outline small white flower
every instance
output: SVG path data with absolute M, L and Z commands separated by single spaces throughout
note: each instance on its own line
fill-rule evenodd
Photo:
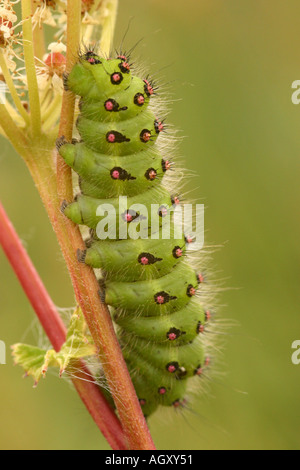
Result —
M 0 31 L 3 33 L 3 37 L 6 39 L 10 38 L 11 36 L 11 29 L 10 27 L 5 25 L 6 24 L 2 24 L 0 27 Z
M 32 18 L 33 25 L 35 26 L 38 24 L 41 29 L 42 22 L 43 23 L 53 27 L 56 27 L 56 23 L 53 17 L 51 10 L 45 5 L 47 4 L 43 4 L 42 6 L 37 8 Z
M 55 42 L 53 42 L 49 44 L 48 49 L 51 53 L 59 53 L 66 52 L 66 45 L 59 41 Z
M 9 22 L 14 23 L 17 21 L 17 17 L 14 11 L 12 10 L 7 6 L 0 6 L 0 16 L 3 22 Z

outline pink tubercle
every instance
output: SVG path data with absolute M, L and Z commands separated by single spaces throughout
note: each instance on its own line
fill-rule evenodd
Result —
M 166 208 L 164 207 L 163 206 L 160 210 L 161 214 L 162 217 L 166 216 L 168 212 Z
M 162 388 L 159 388 L 159 393 L 160 395 L 164 395 L 166 393 L 166 389 L 164 387 L 160 387 Z
M 173 365 L 169 365 L 168 367 L 168 371 L 172 373 L 176 371 L 176 367 Z
M 147 257 L 142 257 L 140 261 L 142 263 L 140 264 L 146 265 L 150 262 L 149 261 Z
M 190 287 L 189 290 L 189 295 L 194 296 L 196 293 L 196 289 L 194 287 Z
M 139 95 L 137 99 L 138 104 L 141 105 L 145 103 L 145 99 L 143 95 Z
M 142 134 L 142 139 L 144 142 L 148 142 L 150 140 L 151 136 L 151 132 L 147 131 Z
M 211 318 L 211 313 L 208 309 L 205 313 L 205 317 L 206 321 L 209 321 Z
M 125 216 L 125 218 L 127 222 L 131 222 L 133 218 L 131 214 L 129 213 L 128 212 Z
M 113 143 L 115 142 L 116 138 L 114 134 L 113 133 L 109 133 L 107 138 L 108 142 Z
M 121 77 L 119 73 L 114 73 L 112 76 L 112 80 L 115 82 L 119 82 L 121 78 Z
M 154 180 L 156 178 L 157 174 L 155 170 L 151 170 L 149 173 L 149 178 L 150 180 Z
M 157 296 L 156 301 L 158 304 L 163 304 L 165 300 L 163 296 L 162 295 L 158 295 L 160 296 Z
M 165 164 L 165 168 L 166 170 L 170 170 L 171 168 L 171 162 L 168 160 L 166 160 L 164 166 Z
M 106 110 L 111 111 L 113 110 L 114 106 L 114 105 L 112 101 L 108 100 L 105 104 L 105 106 Z
M 144 82 L 146 84 L 147 90 L 149 94 L 149 95 L 153 95 L 154 91 L 153 88 L 148 80 L 145 79 Z
M 122 66 L 124 69 L 130 71 L 130 66 L 128 62 L 124 61 L 123 60 Z
M 169 333 L 168 336 L 169 340 L 173 341 L 174 340 L 178 337 L 177 336 L 175 333 Z
M 164 126 L 162 122 L 157 122 L 157 128 L 158 132 L 162 132 L 164 128 Z
M 177 400 L 173 402 L 173 407 L 177 408 L 183 405 L 182 404 L 180 401 L 180 400 Z
M 182 249 L 180 248 L 178 248 L 175 253 L 176 253 L 176 257 L 178 258 L 182 256 L 183 252 L 182 254 Z
M 114 179 L 119 179 L 120 175 L 119 171 L 118 170 L 114 170 L 112 173 L 113 180 Z

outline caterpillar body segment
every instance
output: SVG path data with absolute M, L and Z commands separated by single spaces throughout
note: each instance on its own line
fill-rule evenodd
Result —
M 141 81 L 138 77 L 132 77 L 130 85 L 127 89 L 117 92 L 114 89 L 113 98 L 112 98 L 107 94 L 99 100 L 87 101 L 86 99 L 82 99 L 79 104 L 80 110 L 88 119 L 96 121 L 112 121 L 116 122 L 129 119 L 135 117 L 146 109 L 150 101 L 150 97 L 145 92 L 145 83 Z
M 153 146 L 158 136 L 158 123 L 151 111 L 146 111 L 145 113 L 141 113 L 137 116 L 128 120 L 124 120 L 117 122 L 99 122 L 83 117 L 79 117 L 77 121 L 77 128 L 84 142 L 93 150 L 110 155 L 129 155 L 142 150 L 146 147 Z M 139 121 L 139 126 L 137 126 L 137 118 Z
M 65 87 L 80 97 L 77 125 L 82 141 L 72 145 L 61 139 L 58 143 L 58 151 L 67 164 L 78 174 L 81 192 L 72 203 L 64 207 L 64 214 L 77 224 L 84 225 L 92 229 L 92 237 L 86 244 L 86 251 L 78 251 L 78 260 L 102 271 L 101 296 L 111 308 L 118 331 L 119 340 L 144 414 L 148 416 L 156 410 L 159 405 L 181 408 L 186 404 L 187 379 L 201 375 L 206 362 L 206 352 L 202 339 L 208 316 L 197 294 L 202 292 L 200 278 L 186 257 L 187 238 L 172 227 L 168 236 L 164 236 L 164 222 L 168 216 L 171 223 L 174 218 L 174 211 L 179 203 L 178 196 L 166 189 L 163 183 L 164 174 L 171 168 L 170 155 L 163 154 L 158 144 L 159 135 L 164 129 L 164 125 L 154 113 L 150 104 L 154 89 L 148 80 L 132 75 L 128 62 L 124 56 L 114 59 L 104 59 L 91 50 L 81 55 L 78 62 L 64 81 Z
M 173 347 L 188 345 L 197 338 L 206 322 L 205 310 L 199 306 L 199 299 L 194 298 L 181 309 L 166 315 L 149 316 L 137 315 L 132 312 L 117 310 L 114 313 L 114 321 L 121 326 L 122 330 L 131 337 L 135 335 L 139 338 L 150 341 L 154 343 L 168 344 Z
M 199 365 L 204 364 L 205 360 L 204 352 L 200 341 L 195 341 L 193 345 L 187 344 L 180 347 L 175 347 L 168 343 L 163 345 L 160 345 L 156 343 L 147 344 L 145 340 L 136 340 L 133 338 L 125 338 L 128 342 L 128 348 L 125 345 L 124 350 L 128 349 L 128 356 L 132 354 L 131 361 L 134 356 L 138 356 L 147 362 L 150 352 L 151 356 L 151 364 L 157 368 L 161 368 L 163 362 L 165 366 L 164 374 L 160 376 L 160 379 L 169 379 L 170 376 L 177 378 L 177 380 L 190 377 L 201 374 L 199 369 Z
M 133 371 L 137 370 L 140 375 L 148 378 L 144 382 L 142 393 L 145 395 L 150 388 L 151 400 L 155 401 L 164 406 L 172 406 L 175 401 L 178 400 L 178 397 L 183 397 L 185 394 L 187 386 L 187 381 L 178 379 L 173 375 L 167 373 L 167 371 L 164 371 L 157 375 L 157 367 L 150 362 L 149 358 L 145 359 L 132 351 L 124 349 L 124 356 L 129 366 L 129 370 L 133 376 Z
M 61 154 L 68 165 L 72 167 L 80 177 L 80 187 L 83 194 L 87 194 L 98 199 L 107 198 L 116 198 L 121 195 L 134 196 L 154 187 L 159 186 L 165 171 L 164 164 L 161 154 L 155 147 L 135 153 L 127 157 L 125 160 L 123 156 L 112 156 L 109 160 L 105 154 L 100 154 L 90 149 L 83 143 L 79 143 L 75 145 L 65 144 L 61 149 Z
M 149 280 L 159 278 L 169 273 L 185 253 L 186 249 L 186 243 L 184 237 L 168 239 L 161 239 L 161 233 L 159 231 L 160 239 L 143 238 L 137 239 L 134 243 L 130 240 L 115 241 L 112 248 L 112 242 L 104 240 L 98 241 L 95 240 L 85 253 L 84 258 L 85 263 L 94 268 L 101 268 L 105 273 L 105 280 L 120 281 L 124 282 Z
M 144 315 L 163 315 L 180 309 L 189 302 L 192 295 L 194 295 L 198 286 L 196 273 L 190 265 L 183 263 L 177 263 L 173 270 L 165 276 L 154 279 L 150 283 L 149 281 L 121 282 L 107 282 L 105 299 L 108 304 L 114 307 L 126 308 L 127 311 L 136 310 L 142 305 Z
M 78 195 L 75 201 L 67 206 L 64 212 L 74 223 L 85 225 L 92 229 L 97 229 L 98 224 L 104 221 L 106 225 L 111 226 L 116 225 L 116 233 L 124 232 L 128 224 L 136 225 L 139 223 L 144 230 L 146 237 L 152 218 L 161 224 L 163 217 L 159 218 L 159 215 L 162 208 L 166 210 L 165 216 L 171 211 L 172 205 L 172 199 L 169 193 L 165 189 L 161 188 L 158 190 L 148 190 L 141 194 L 123 199 L 121 201 L 117 198 L 98 199 L 82 194 Z

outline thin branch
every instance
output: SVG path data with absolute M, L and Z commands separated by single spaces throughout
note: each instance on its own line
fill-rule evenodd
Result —
M 69 73 L 77 60 L 76 54 L 78 50 L 80 41 L 81 15 L 81 0 L 68 0 L 67 15 L 67 45 L 66 68 L 66 73 Z M 75 101 L 75 96 L 64 89 L 60 122 L 59 136 L 64 136 L 67 140 L 71 141 L 72 137 Z M 72 177 L 71 169 L 64 161 L 61 156 L 57 152 L 57 172 L 58 190 L 62 199 L 65 199 L 70 202 L 73 198 Z
M 24 56 L 26 69 L 28 88 L 30 107 L 30 113 L 33 137 L 39 135 L 41 131 L 41 120 L 40 103 L 38 87 L 35 66 L 32 25 L 31 16 L 32 15 L 31 0 L 22 0 L 23 37 L 23 42 Z
M 28 124 L 30 123 L 30 118 L 24 107 L 21 102 L 14 84 L 10 73 L 8 69 L 4 55 L 2 50 L 0 48 L 0 66 L 7 86 L 11 96 L 17 109 L 27 125 Z
M 36 58 L 41 60 L 46 52 L 45 41 L 44 34 L 43 25 L 39 26 L 38 24 L 34 27 L 33 34 L 34 54 Z M 38 5 L 35 0 L 31 0 L 31 5 L 32 13 L 33 15 L 38 7 Z
M 102 29 L 102 33 L 101 37 L 100 46 L 101 53 L 105 56 L 109 56 L 113 40 L 116 21 L 117 12 L 118 8 L 118 0 L 110 0 L 107 6 L 109 12 L 104 20 Z
M 3 207 L 0 202 L 0 243 L 24 290 L 45 331 L 55 350 L 58 351 L 64 342 L 66 335 L 66 329 L 64 324 L 57 312 L 57 310 L 43 284 L 20 240 Z
M 45 112 L 42 117 L 43 121 L 43 126 L 46 125 L 47 127 L 47 120 L 48 122 L 48 119 L 50 124 L 55 123 L 58 119 L 60 113 L 61 105 L 61 101 L 62 99 L 60 94 L 57 94 L 52 100 L 52 101 Z
M 12 143 L 19 154 L 23 156 L 24 159 L 28 158 L 27 153 L 27 148 L 29 144 L 27 139 L 23 132 L 18 128 L 8 112 L 4 104 L 0 104 L 0 125 L 5 133 L 7 137 Z
M 20 240 L 2 205 L 0 204 L 0 243 L 31 304 L 55 350 L 59 351 L 66 338 L 66 328 L 59 315 L 56 308 L 42 282 Z M 86 366 L 82 360 L 77 360 L 72 362 L 72 368 L 76 368 L 76 378 L 72 379 L 74 385 L 82 400 L 86 406 L 97 425 L 104 435 L 113 449 L 117 450 L 126 449 L 122 428 L 114 412 L 106 401 L 97 385 L 89 381 L 90 374 Z

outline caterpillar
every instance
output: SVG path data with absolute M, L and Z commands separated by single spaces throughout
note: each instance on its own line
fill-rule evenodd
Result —
M 165 124 L 157 118 L 153 110 L 152 101 L 157 92 L 155 85 L 151 80 L 133 74 L 129 56 L 120 52 L 114 59 L 101 57 L 92 50 L 84 50 L 69 74 L 64 76 L 64 85 L 67 90 L 80 97 L 78 118 L 76 124 L 81 139 L 68 142 L 62 136 L 57 142 L 58 152 L 64 160 L 79 176 L 80 192 L 73 202 L 63 204 L 62 210 L 74 223 L 88 227 L 90 232 L 85 251 L 78 250 L 78 260 L 102 271 L 102 277 L 99 281 L 100 296 L 111 309 L 114 322 L 117 326 L 118 338 L 143 412 L 146 417 L 153 413 L 160 405 L 182 409 L 186 404 L 187 384 L 192 377 L 201 376 L 209 361 L 203 334 L 211 313 L 204 307 L 197 294 L 203 282 L 203 276 L 195 271 L 186 255 L 191 239 L 183 234 L 178 235 L 173 226 L 169 237 L 163 237 L 163 221 L 166 216 L 174 218 L 173 210 L 180 204 L 179 196 L 166 188 L 163 181 L 166 173 L 170 171 L 172 157 L 159 144 L 160 134 L 165 130 Z M 106 239 L 99 234 L 99 225 L 108 227 L 108 233 L 115 235 Z M 111 226 L 112 219 L 108 214 L 108 207 L 115 216 L 116 226 Z M 129 238 L 121 235 L 131 228 L 133 236 Z M 126 200 L 120 207 L 120 197 Z M 155 213 L 150 209 L 155 206 Z

